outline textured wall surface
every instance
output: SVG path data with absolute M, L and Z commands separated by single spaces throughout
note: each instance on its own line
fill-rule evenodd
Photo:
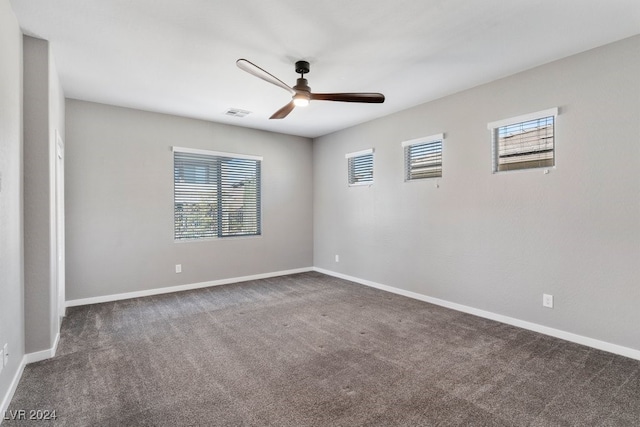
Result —
M 25 348 L 27 353 L 44 350 L 51 347 L 51 332 L 47 326 L 52 315 L 49 303 L 54 291 L 51 286 L 51 271 L 53 267 L 50 256 L 51 241 L 50 228 L 50 212 L 51 208 L 50 189 L 49 110 L 49 47 L 47 41 L 25 36 L 24 41 L 24 177 L 25 271 Z
M 18 371 L 24 352 L 23 271 L 23 255 L 22 140 L 22 34 L 8 0 L 0 0 L 0 347 L 7 343 L 10 354 L 9 363 L 0 374 L 0 410 L 15 375 Z
M 314 266 L 332 271 L 639 350 L 640 298 L 640 93 L 640 36 L 622 41 L 549 64 L 315 140 L 314 145 Z M 560 108 L 556 126 L 556 166 L 545 175 L 541 169 L 492 174 L 489 122 L 554 107 Z M 443 178 L 404 183 L 402 141 L 444 132 Z M 369 187 L 348 187 L 345 153 L 374 147 L 374 184 Z M 555 307 L 551 310 L 542 307 L 542 293 L 555 295 Z
M 57 215 L 56 204 L 56 172 L 57 162 L 56 145 L 57 133 L 64 137 L 64 96 L 55 67 L 49 42 L 45 40 L 24 36 L 24 184 L 25 264 L 25 346 L 27 354 L 53 348 L 59 330 L 57 261 L 58 255 L 58 234 L 56 230 Z M 64 250 L 63 244 L 60 249 Z
M 67 300 L 87 298 L 309 267 L 313 263 L 312 186 L 312 144 L 308 139 L 159 114 L 72 100 L 68 100 L 66 130 L 66 286 Z M 263 156 L 262 171 L 262 236 L 176 243 L 173 239 L 173 161 L 172 146 Z M 175 274 L 175 264 L 182 264 L 182 274 Z

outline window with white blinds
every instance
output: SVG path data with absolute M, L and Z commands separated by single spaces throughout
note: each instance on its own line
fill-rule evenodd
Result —
M 261 234 L 261 157 L 250 156 L 174 147 L 174 240 L 214 238 L 237 236 L 255 236 Z
M 493 172 L 525 169 L 551 167 L 555 165 L 555 120 L 558 110 L 555 108 L 539 112 L 491 123 L 487 126 L 492 132 Z
M 373 184 L 373 149 L 370 149 L 347 154 L 345 156 L 348 162 L 348 183 L 350 186 L 363 185 L 369 185 Z
M 403 142 L 405 163 L 405 181 L 409 181 L 418 179 L 442 177 L 442 153 L 444 134 L 440 134 L 427 137 Z

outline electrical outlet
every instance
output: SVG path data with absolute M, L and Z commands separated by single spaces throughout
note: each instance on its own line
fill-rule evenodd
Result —
M 7 365 L 9 360 L 8 343 L 5 343 L 3 347 L 3 363 L 2 361 L 3 366 L 5 366 Z
M 175 271 L 176 273 L 180 273 L 182 272 L 182 268 L 181 264 L 176 264 L 175 267 Z
M 545 294 L 543 294 L 543 306 L 549 308 L 553 308 L 553 295 Z
M 339 260 L 339 256 L 337 253 L 335 256 L 335 262 L 337 263 L 341 262 Z

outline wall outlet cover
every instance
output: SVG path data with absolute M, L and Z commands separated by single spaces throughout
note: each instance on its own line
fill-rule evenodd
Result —
M 553 308 L 553 295 L 547 294 L 543 294 L 543 306 L 549 308 Z

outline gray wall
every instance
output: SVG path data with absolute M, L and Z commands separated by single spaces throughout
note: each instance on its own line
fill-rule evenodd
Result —
M 55 200 L 56 130 L 64 136 L 64 98 L 55 69 L 48 41 L 24 35 L 24 205 L 25 331 L 25 352 L 30 353 L 52 349 L 59 329 L 57 299 L 57 279 L 56 268 L 57 248 L 55 228 L 56 220 Z
M 631 348 L 640 349 L 640 287 L 638 283 L 640 276 L 640 36 L 628 39 L 466 91 L 315 140 L 314 145 L 314 266 L 332 271 Z M 538 170 L 492 174 L 489 122 L 553 107 L 560 107 L 556 130 L 556 165 L 547 176 Z M 401 141 L 445 132 L 443 178 L 403 183 L 403 153 Z M 375 147 L 373 186 L 348 188 L 345 153 Z M 544 309 L 541 304 L 543 292 L 555 295 L 555 309 Z M 333 261 L 336 254 L 340 254 L 340 263 Z
M 67 99 L 66 110 L 66 268 L 67 300 L 87 298 L 309 267 L 313 262 L 312 187 L 312 144 L 308 139 L 135 110 Z M 175 243 L 173 239 L 173 162 L 171 146 L 178 146 L 263 156 L 263 237 L 235 238 Z M 175 274 L 175 264 L 182 264 L 183 273 Z
M 11 382 L 18 371 L 24 352 L 23 273 L 23 244 L 22 155 L 22 34 L 8 0 L 0 0 L 0 347 L 7 343 L 10 354 L 9 363 L 0 374 L 0 409 L 9 389 Z

